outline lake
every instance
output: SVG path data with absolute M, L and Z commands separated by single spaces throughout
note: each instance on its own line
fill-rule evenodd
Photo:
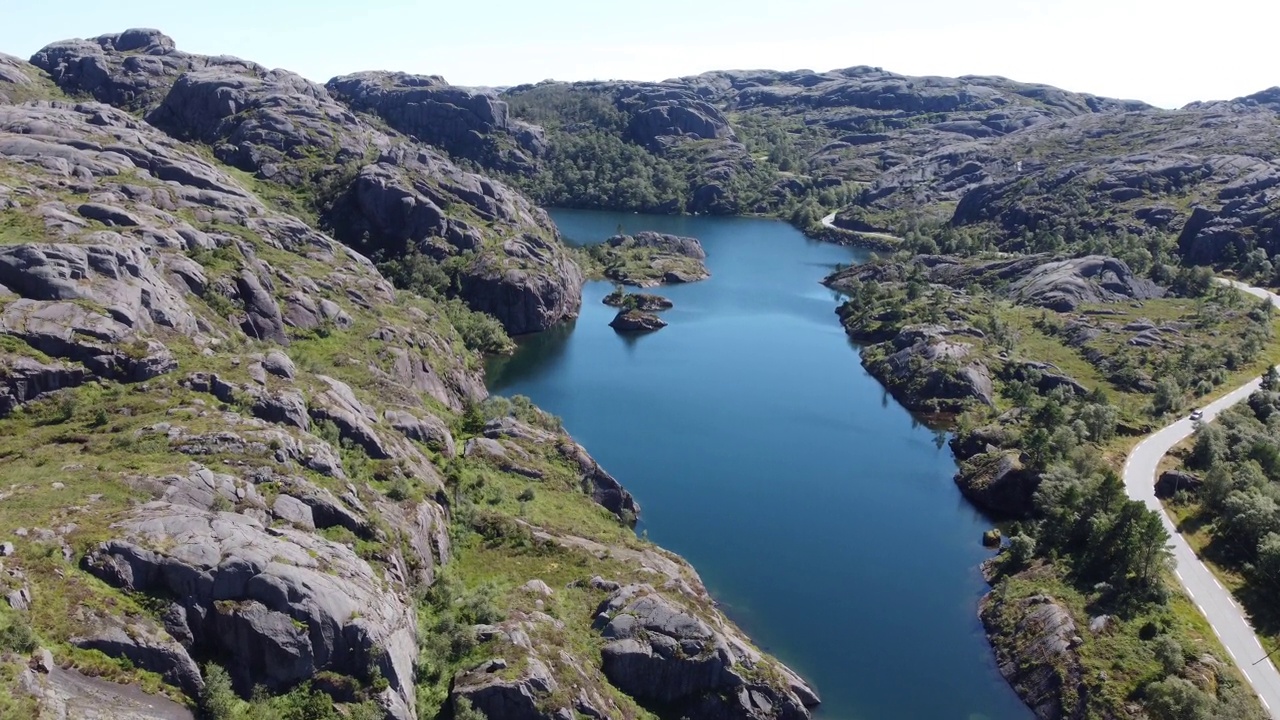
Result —
M 524 396 L 563 418 L 565 426 L 642 504 L 640 532 L 692 562 L 724 609 L 757 643 L 808 679 L 824 699 L 820 718 L 951 720 L 1023 720 L 1033 717 L 999 675 L 977 618 L 976 603 L 986 588 L 977 566 L 990 554 L 980 545 L 980 533 L 991 525 L 960 496 L 952 480 L 956 467 L 943 435 L 920 424 L 866 373 L 833 312 L 840 298 L 818 283 L 831 269 L 866 258 L 862 251 L 811 241 L 786 223 L 750 218 L 670 217 L 607 212 L 551 211 L 566 241 L 578 245 L 598 242 L 618 231 L 653 230 L 697 237 L 708 253 L 709 281 L 647 290 L 670 297 L 676 307 L 661 314 L 670 326 L 642 337 L 621 337 L 607 325 L 617 311 L 601 303 L 612 283 L 587 283 L 578 321 L 522 340 L 514 356 L 493 361 L 487 376 L 492 393 Z

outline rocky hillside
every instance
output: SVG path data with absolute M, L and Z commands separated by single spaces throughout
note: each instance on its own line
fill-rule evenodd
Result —
M 690 212 L 783 214 L 808 224 L 846 200 L 858 198 L 866 186 L 899 167 L 954 146 L 1006 136 L 1044 123 L 1086 115 L 1147 110 L 1142 103 L 1119 101 L 992 77 L 906 77 L 868 66 L 827 72 L 723 71 L 653 83 L 606 82 L 541 84 L 513 88 L 502 93 L 516 116 L 545 127 L 546 147 L 532 177 L 519 181 L 538 195 L 592 206 Z M 586 154 L 605 158 L 605 167 L 619 176 L 613 188 L 596 188 L 584 173 Z
M 1280 248 L 1274 206 L 1280 129 L 1275 89 L 1227 102 L 1197 103 L 1176 111 L 996 77 L 912 77 L 862 65 L 832 72 L 722 71 L 652 83 L 620 82 L 541 83 L 510 88 L 497 97 L 450 87 L 441 78 L 367 73 L 333 80 L 329 87 L 352 106 L 505 176 L 544 203 L 658 212 L 755 213 L 783 216 L 818 234 L 817 220 L 834 210 L 836 227 L 885 239 L 912 240 L 912 248 L 964 252 L 991 247 L 1018 252 L 1110 252 L 1144 272 L 1156 245 L 1174 247 L 1191 262 L 1232 266 L 1270 282 Z
M 818 698 L 795 674 L 761 653 L 718 611 L 690 565 L 635 536 L 636 501 L 557 424 L 526 401 L 486 398 L 479 359 L 456 326 L 472 320 L 442 295 L 396 289 L 369 258 L 411 257 L 415 268 L 448 273 L 447 291 L 498 317 L 510 332 L 536 330 L 576 312 L 581 277 L 544 213 L 502 183 L 462 170 L 418 140 L 351 111 L 320 85 L 236 59 L 182 54 L 158 31 L 135 30 L 85 41 L 56 42 L 27 62 L 0 56 L 0 459 L 5 469 L 0 509 L 0 717 L 215 718 L 611 717 L 804 718 Z
M 136 114 L 171 137 L 191 143 L 224 165 L 246 173 L 245 184 L 276 206 L 331 232 L 336 239 L 376 259 L 391 259 L 412 250 L 442 263 L 451 275 L 443 285 L 476 309 L 496 316 L 511 334 L 538 331 L 578 312 L 581 274 L 561 246 L 556 229 L 545 214 L 517 192 L 489 178 L 461 170 L 438 151 L 357 114 L 323 88 L 292 73 L 233 58 L 193 55 L 177 50 L 170 38 L 154 31 L 139 31 L 54 43 L 31 58 L 65 93 L 102 102 Z
M 711 84 L 702 94 L 716 99 L 743 122 L 784 123 L 800 156 L 799 167 L 811 178 L 824 175 L 859 184 L 857 198 L 836 217 L 836 225 L 850 230 L 904 235 L 946 225 L 963 235 L 947 251 L 967 250 L 973 242 L 1019 252 L 1116 252 L 1143 271 L 1150 262 L 1151 245 L 1174 241 L 1182 257 L 1195 264 L 1233 265 L 1270 278 L 1272 256 L 1279 252 L 1274 214 L 1280 127 L 1274 90 L 1228 102 L 1194 104 L 1178 111 L 988 77 L 913 78 L 864 67 L 829 73 L 716 73 L 678 82 Z M 819 148 L 806 134 L 831 141 Z M 1248 261 L 1255 248 L 1263 253 Z

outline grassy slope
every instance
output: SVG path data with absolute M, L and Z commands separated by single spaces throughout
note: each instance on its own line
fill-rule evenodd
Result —
M 163 433 L 144 430 L 166 422 L 196 433 L 228 429 L 224 411 L 247 416 L 249 409 L 183 388 L 179 382 L 193 372 L 214 372 L 229 382 L 249 384 L 246 356 L 275 348 L 245 337 L 226 317 L 239 310 L 213 289 L 202 298 L 186 297 L 194 311 L 226 338 L 208 356 L 183 336 L 161 335 L 179 363 L 177 370 L 139 385 L 103 381 L 51 394 L 0 420 L 0 540 L 15 542 L 16 556 L 0 559 L 3 568 L 21 573 L 35 600 L 28 615 L 0 609 L 0 717 L 31 717 L 30 702 L 16 687 L 17 675 L 34 645 L 50 647 L 58 664 L 191 702 L 155 675 L 95 651 L 77 650 L 67 641 L 88 629 L 90 612 L 157 619 L 165 604 L 118 590 L 75 568 L 77 558 L 114 534 L 110 526 L 153 495 L 132 480 L 188 472 L 193 459 L 217 472 L 241 475 L 245 466 L 273 465 L 270 448 L 262 455 L 183 455 Z M 655 582 L 640 566 L 644 555 L 664 553 L 592 501 L 581 487 L 578 469 L 563 459 L 553 445 L 524 443 L 523 466 L 543 472 L 541 481 L 503 471 L 483 460 L 446 457 L 424 446 L 419 447 L 447 480 L 454 556 L 436 586 L 416 596 L 420 621 L 419 713 L 425 718 L 449 713 L 443 707 L 453 675 L 484 658 L 506 655 L 519 667 L 518 650 L 495 641 L 477 646 L 467 627 L 474 622 L 516 618 L 534 608 L 535 599 L 518 587 L 537 577 L 555 591 L 543 607 L 565 627 L 535 641 L 537 647 L 563 646 L 588 670 L 586 679 L 548 653 L 562 688 L 587 685 L 614 703 L 628 719 L 654 716 L 608 684 L 600 673 L 602 639 L 590 623 L 606 593 L 579 585 L 596 574 L 620 582 Z M 287 352 L 300 371 L 296 386 L 306 395 L 322 390 L 313 375 L 324 374 L 347 382 L 379 413 L 393 405 L 417 406 L 446 420 L 461 448 L 486 419 L 510 413 L 552 431 L 559 425 L 526 404 L 494 402 L 461 414 L 386 377 L 389 360 L 371 333 L 383 326 L 407 328 L 438 339 L 415 350 L 443 376 L 452 367 L 480 368 L 480 360 L 453 326 L 456 316 L 441 301 L 401 291 L 394 302 L 366 311 L 337 290 L 320 293 L 341 305 L 355 320 L 351 327 L 292 332 Z M 313 430 L 339 449 L 345 471 L 365 504 L 413 502 L 436 491 L 432 485 L 401 474 L 391 461 L 372 461 L 358 447 L 338 443 L 328 427 Z M 205 232 L 233 235 L 278 270 L 330 287 L 331 265 L 274 248 L 253 230 L 179 214 Z M 355 537 L 348 530 L 328 529 L 319 534 L 349 545 L 381 573 L 400 534 L 375 517 L 387 534 L 386 542 Z M 235 275 L 246 260 L 234 245 L 189 254 L 203 267 L 212 288 Z M 0 213 L 0 244 L 47 240 L 43 226 L 20 212 Z M 283 700 L 231 701 L 232 718 L 272 717 L 285 704 L 307 700 L 305 686 Z M 14 337 L 0 335 L 0 352 L 49 360 Z M 340 493 L 346 484 L 294 465 L 286 470 Z M 268 196 L 276 206 L 302 205 L 308 197 Z M 0 166 L 0 179 L 19 183 L 23 169 Z M 21 585 L 18 577 L 0 574 L 3 593 Z M 230 173 L 251 189 L 265 189 L 242 174 Z M 269 504 L 275 491 L 267 483 L 258 488 Z M 73 189 L 60 199 L 83 202 Z M 691 568 L 679 570 L 697 587 Z M 530 525 L 551 537 L 534 538 Z M 63 560 L 64 542 L 73 559 Z

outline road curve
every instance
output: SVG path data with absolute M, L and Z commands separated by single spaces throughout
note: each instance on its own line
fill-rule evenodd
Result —
M 883 240 L 890 242 L 901 242 L 902 238 L 888 233 L 857 231 L 841 228 L 835 224 L 836 212 L 833 212 L 821 218 L 820 222 L 824 227 L 832 229 L 842 230 L 871 238 Z
M 1171 537 L 1171 547 L 1176 564 L 1176 574 L 1189 595 L 1204 615 L 1236 664 L 1242 671 L 1272 718 L 1280 720 L 1280 673 L 1266 655 L 1243 611 L 1211 572 L 1199 559 L 1164 510 L 1154 491 L 1158 464 L 1173 447 L 1193 433 L 1195 424 L 1186 416 L 1147 437 L 1132 450 L 1124 467 L 1124 478 L 1127 494 L 1158 513 Z M 1202 407 L 1206 423 L 1228 408 L 1246 399 L 1261 386 L 1261 377 Z M 1260 298 L 1266 298 L 1280 308 L 1280 295 L 1234 281 L 1219 279 L 1218 281 Z

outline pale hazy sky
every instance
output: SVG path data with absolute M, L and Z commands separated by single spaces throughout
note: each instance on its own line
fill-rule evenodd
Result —
M 228 54 L 292 70 L 321 83 L 334 75 L 365 69 L 395 69 L 442 76 L 459 85 L 506 85 L 543 80 L 625 79 L 656 80 L 715 69 L 754 68 L 827 70 L 865 63 L 906 74 L 993 74 L 1102 95 L 1134 98 L 1172 108 L 1194 100 L 1225 99 L 1280 85 L 1280 63 L 1274 38 L 1280 15 L 1280 3 L 1263 0 L 1071 0 L 790 0 L 786 2 L 697 0 L 606 3 L 577 0 L 508 1 L 316 0 L 54 0 L 0 0 L 0 51 L 26 58 L 52 40 L 116 32 L 131 27 L 156 27 L 174 37 L 180 49 L 198 53 Z

